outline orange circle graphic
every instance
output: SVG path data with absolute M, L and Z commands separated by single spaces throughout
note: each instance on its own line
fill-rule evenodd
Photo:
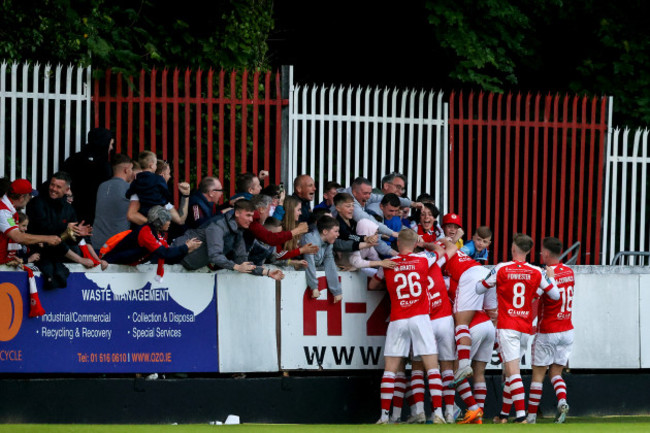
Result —
M 23 302 L 21 294 L 17 287 L 10 283 L 2 283 L 0 286 L 0 341 L 10 341 L 16 336 L 20 329 L 23 317 Z

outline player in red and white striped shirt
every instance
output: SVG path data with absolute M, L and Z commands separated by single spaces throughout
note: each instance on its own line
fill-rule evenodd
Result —
M 387 330 L 384 354 L 385 358 L 385 369 L 381 384 L 381 416 L 377 424 L 389 423 L 389 413 L 394 391 L 395 379 L 403 359 L 407 357 L 412 344 L 413 356 L 420 356 L 427 371 L 430 392 L 432 397 L 432 410 L 434 423 L 445 423 L 442 412 L 442 381 L 438 366 L 437 345 L 432 329 L 429 315 L 430 303 L 427 289 L 429 271 L 432 266 L 445 264 L 446 256 L 439 257 L 434 253 L 427 252 L 415 254 L 413 251 L 418 241 L 417 233 L 409 228 L 399 232 L 397 243 L 400 254 L 390 259 L 398 264 L 394 269 L 380 269 L 369 283 L 369 290 L 379 288 L 384 277 L 391 301 L 390 323 Z
M 553 270 L 549 270 L 545 279 L 541 269 L 526 262 L 526 257 L 534 245 L 531 238 L 525 234 L 517 233 L 514 237 L 511 250 L 513 261 L 498 264 L 485 279 L 478 282 L 476 286 L 476 293 L 484 293 L 489 289 L 496 286 L 498 305 L 497 331 L 506 379 L 504 393 L 510 391 L 516 412 L 516 423 L 526 423 L 525 398 L 525 393 L 520 373 L 520 360 L 526 347 L 528 338 L 532 331 L 533 316 L 532 305 L 534 297 L 544 293 L 553 299 L 559 299 L 560 294 L 553 280 Z
M 554 387 L 558 401 L 555 423 L 563 423 L 569 410 L 569 406 L 566 400 L 566 385 L 562 377 L 562 371 L 567 365 L 573 346 L 574 334 L 572 322 L 572 308 L 575 280 L 573 270 L 558 261 L 562 251 L 562 243 L 558 238 L 548 237 L 543 240 L 543 246 L 541 250 L 541 259 L 548 269 L 553 269 L 557 286 L 561 296 L 557 301 L 545 297 L 539 302 L 538 331 L 532 344 L 532 358 L 533 372 L 528 406 L 529 410 L 527 419 L 528 423 L 535 423 L 538 407 L 541 399 L 544 376 L 548 368 L 550 380 Z

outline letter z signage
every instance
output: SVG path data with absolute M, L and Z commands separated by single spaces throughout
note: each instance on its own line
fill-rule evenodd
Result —
M 388 294 L 384 291 L 367 291 L 368 279 L 360 272 L 340 272 L 340 278 L 343 290 L 343 300 L 336 304 L 332 302 L 332 297 L 327 290 L 327 283 L 323 272 L 318 272 L 321 295 L 318 299 L 311 299 L 311 290 L 306 290 L 306 283 L 303 275 L 291 273 L 283 280 L 281 302 L 281 368 L 286 370 L 301 369 L 376 369 L 383 368 L 383 349 L 390 308 Z M 287 278 L 297 278 L 289 283 Z

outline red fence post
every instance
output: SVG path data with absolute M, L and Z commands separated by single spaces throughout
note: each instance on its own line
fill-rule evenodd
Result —
M 241 98 L 242 102 L 241 107 L 242 112 L 241 119 L 241 172 L 247 172 L 247 122 L 248 112 L 247 108 L 248 102 L 248 94 L 247 90 L 248 82 L 248 72 L 246 68 L 243 73 L 242 80 L 242 94 Z
M 283 100 L 282 101 L 282 96 L 279 71 L 276 71 L 276 99 L 275 103 L 276 109 L 276 125 L 275 156 L 275 184 L 279 184 L 281 177 L 281 151 L 282 124 L 281 120 Z
M 202 178 L 202 104 L 203 100 L 202 95 L 202 70 L 199 68 L 196 73 L 196 77 L 195 84 L 196 88 L 195 90 L 196 100 L 195 104 L 196 108 L 195 114 L 196 156 L 196 182 L 197 188 Z

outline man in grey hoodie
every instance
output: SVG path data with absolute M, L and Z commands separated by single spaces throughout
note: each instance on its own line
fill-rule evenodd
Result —
M 315 254 L 307 254 L 304 256 L 308 265 L 306 269 L 306 278 L 308 286 L 312 291 L 312 298 L 316 298 L 320 297 L 320 292 L 318 280 L 316 273 L 316 267 L 324 267 L 329 292 L 334 296 L 333 302 L 336 303 L 342 299 L 342 293 L 341 284 L 338 278 L 338 273 L 333 253 L 333 245 L 339 234 L 339 222 L 334 218 L 330 216 L 322 216 L 317 223 L 317 229 L 305 235 L 302 239 L 302 243 L 306 244 L 310 243 L 320 248 Z
M 248 228 L 253 220 L 254 208 L 250 201 L 243 199 L 234 202 L 234 209 L 196 229 L 190 229 L 182 236 L 176 239 L 172 245 L 183 243 L 189 238 L 197 238 L 203 242 L 202 246 L 184 258 L 180 263 L 187 269 L 194 270 L 209 265 L 214 268 L 234 270 L 239 272 L 262 276 L 267 276 L 278 281 L 285 277 L 281 270 L 271 270 L 262 266 L 257 266 L 248 261 L 248 256 L 243 235 L 244 231 Z

